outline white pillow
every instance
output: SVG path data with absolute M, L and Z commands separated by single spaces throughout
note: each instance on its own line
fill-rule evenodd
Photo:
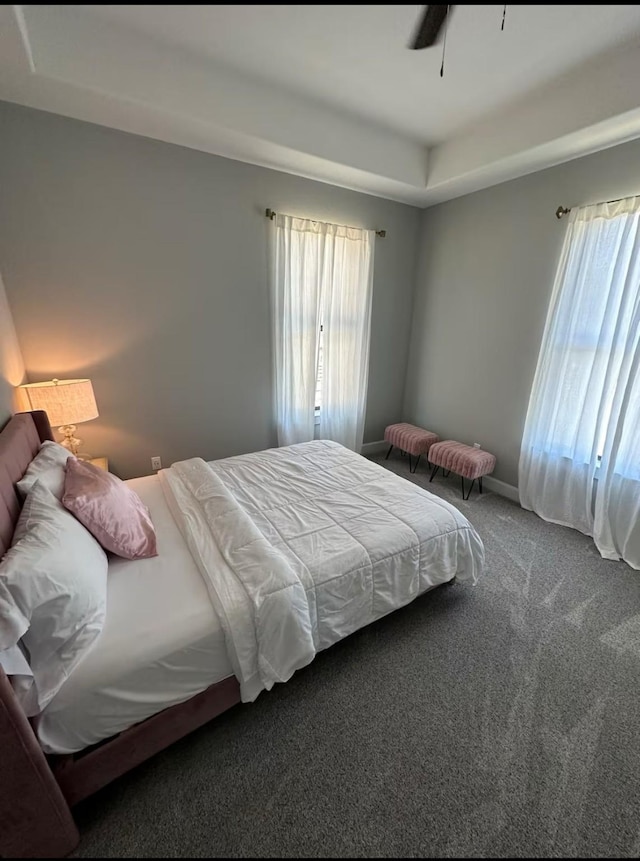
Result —
M 85 527 L 69 513 L 42 482 L 38 481 L 28 496 L 17 524 L 13 544 L 0 563 L 0 650 L 11 649 L 21 637 L 34 679 L 35 691 L 18 690 L 18 696 L 29 716 L 41 711 L 48 704 L 77 665 L 92 647 L 103 628 L 106 612 L 108 564 L 106 554 Z
M 55 442 L 47 440 L 41 444 L 38 453 L 32 461 L 22 479 L 16 483 L 21 499 L 25 499 L 27 495 L 34 485 L 36 481 L 41 480 L 51 491 L 57 499 L 61 499 L 64 489 L 66 461 L 72 455 L 67 448 Z

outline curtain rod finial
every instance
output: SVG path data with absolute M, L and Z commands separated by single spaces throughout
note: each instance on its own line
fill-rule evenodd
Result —
M 564 206 L 559 206 L 555 212 L 556 218 L 561 219 L 564 215 L 568 214 L 571 210 L 570 208 L 562 207 Z

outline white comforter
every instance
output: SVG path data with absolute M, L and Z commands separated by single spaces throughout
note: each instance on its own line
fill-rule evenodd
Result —
M 182 461 L 159 473 L 168 501 L 202 574 L 224 630 L 230 661 L 241 687 L 242 700 L 249 701 L 310 662 L 320 650 L 408 602 L 425 590 L 455 577 L 475 583 L 485 556 L 480 538 L 465 517 L 452 505 L 335 443 L 316 441 L 207 463 L 198 458 Z

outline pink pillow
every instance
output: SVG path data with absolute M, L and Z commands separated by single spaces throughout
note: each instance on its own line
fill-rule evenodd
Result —
M 62 503 L 94 536 L 104 549 L 127 559 L 140 559 L 157 555 L 155 530 L 147 508 L 136 493 L 126 486 L 121 479 L 81 459 L 68 459 Z

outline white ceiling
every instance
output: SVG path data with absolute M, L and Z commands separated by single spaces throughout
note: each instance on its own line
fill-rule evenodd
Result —
M 406 49 L 422 7 L 414 5 L 324 6 L 173 5 L 0 6 L 0 98 L 424 206 L 639 136 L 640 134 L 640 5 L 508 6 L 505 30 L 501 32 L 502 5 L 455 6 L 448 29 L 444 79 L 439 74 L 443 46 L 416 52 Z
M 424 6 L 414 5 L 215 5 L 201 6 L 89 5 L 82 8 L 170 45 L 228 65 L 290 90 L 360 116 L 429 145 L 441 141 L 495 108 L 513 100 L 598 53 L 640 35 L 640 6 L 574 5 L 508 6 L 504 33 L 500 30 L 504 5 L 466 5 L 454 7 L 447 36 L 445 76 L 440 79 L 441 46 L 417 52 L 406 48 Z

